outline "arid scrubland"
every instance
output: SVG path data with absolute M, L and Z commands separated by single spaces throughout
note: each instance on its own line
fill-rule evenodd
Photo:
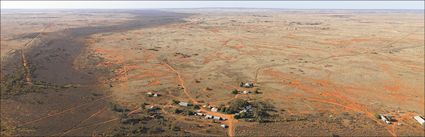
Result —
M 18 12 L 2 13 L 2 70 L 13 73 L 12 69 L 22 67 L 15 53 L 35 37 L 40 37 L 23 49 L 28 58 L 31 78 L 39 89 L 35 92 L 15 94 L 2 93 L 2 111 L 2 133 L 22 135 L 141 135 L 249 136 L 327 136 L 331 135 L 354 136 L 362 135 L 377 136 L 424 135 L 423 126 L 414 121 L 413 116 L 424 114 L 424 16 L 420 11 L 397 10 L 299 10 L 255 9 L 171 9 L 163 11 L 123 11 L 112 13 L 107 11 L 53 12 L 43 16 Z M 392 116 L 394 120 L 388 124 L 376 117 L 380 114 Z M 68 63 L 59 67 L 50 64 L 39 65 L 42 61 L 61 62 Z M 28 73 L 20 73 L 19 81 L 25 84 Z M 6 83 L 9 76 L 2 72 L 2 83 Z M 244 82 L 253 83 L 255 87 L 243 87 Z M 208 115 L 216 116 L 222 119 L 208 119 Z M 4 67 L 10 61 L 16 67 Z M 66 124 L 60 121 L 71 117 Z M 64 36 L 70 41 L 61 42 Z M 38 60 L 39 53 L 45 56 Z M 6 90 L 20 90 L 12 87 Z M 81 48 L 68 48 L 75 45 Z

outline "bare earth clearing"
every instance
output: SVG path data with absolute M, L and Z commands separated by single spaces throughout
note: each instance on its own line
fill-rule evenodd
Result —
M 113 12 L 105 10 L 71 11 L 2 11 L 1 20 L 2 93 L 1 108 L 2 135 L 153 135 L 236 136 L 327 136 L 331 135 L 350 136 L 424 136 L 425 129 L 411 117 L 424 114 L 424 16 L 422 11 L 392 10 L 359 10 L 355 11 L 343 10 L 199 9 L 155 11 L 121 11 Z M 252 118 L 235 118 L 233 113 L 223 113 L 223 108 L 232 109 L 233 102 L 247 100 L 254 108 Z M 213 120 L 190 114 L 196 111 L 228 119 L 226 120 Z M 271 106 L 265 117 L 258 122 L 257 110 L 262 106 Z M 376 118 L 377 114 L 392 115 L 395 119 L 390 125 Z M 255 88 L 240 88 L 240 82 L 254 82 Z M 185 107 L 179 106 L 176 102 L 191 102 L 195 106 Z M 222 108 L 217 113 L 203 105 Z M 148 92 L 159 93 L 158 97 L 147 96 Z M 245 90 L 250 90 L 252 94 L 240 94 Z M 227 129 L 221 128 L 221 124 L 228 125 Z M 232 90 L 237 90 L 239 94 L 232 94 Z M 11 83 L 18 86 L 6 86 Z

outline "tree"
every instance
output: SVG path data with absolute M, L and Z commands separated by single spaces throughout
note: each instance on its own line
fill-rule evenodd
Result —
M 220 112 L 225 113 L 227 111 L 227 107 L 221 107 L 220 110 Z
M 234 89 L 232 92 L 232 94 L 238 94 L 238 90 Z
M 246 112 L 243 112 L 239 114 L 239 117 L 242 118 L 247 118 L 247 116 L 248 116 Z
M 248 105 L 250 105 L 248 104 L 250 103 L 245 100 L 239 99 L 235 99 L 237 100 L 233 100 L 230 104 L 230 105 L 228 109 L 230 109 L 229 112 L 231 113 L 235 113 L 239 111 L 241 107 L 242 108 Z
M 262 109 L 255 109 L 253 112 L 254 118 L 257 119 L 255 120 L 259 122 L 263 122 L 265 121 L 265 117 L 266 119 L 269 115 L 267 112 Z
M 226 109 L 224 112 L 227 114 L 231 114 L 232 112 L 230 109 Z
M 260 122 L 264 122 L 266 118 L 270 116 L 271 115 L 267 112 L 271 110 L 272 110 L 273 106 L 271 106 L 271 105 L 264 102 L 256 102 L 254 106 L 255 106 L 253 110 L 253 116 L 256 120 L 256 121 Z
M 174 113 L 179 114 L 183 112 L 183 111 L 179 109 L 175 109 L 174 112 Z
M 143 111 L 146 107 L 145 106 L 145 103 L 141 103 L 140 107 Z
M 194 112 L 191 110 L 187 109 L 183 109 L 182 113 L 185 115 L 194 115 Z
M 198 105 L 194 105 L 194 109 L 200 109 L 200 106 Z

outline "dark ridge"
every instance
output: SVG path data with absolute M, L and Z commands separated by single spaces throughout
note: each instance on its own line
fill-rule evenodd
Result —
M 122 24 L 107 26 L 94 26 L 61 30 L 61 31 L 46 33 L 41 36 L 39 40 L 25 50 L 26 59 L 29 64 L 32 78 L 34 85 L 26 84 L 22 73 L 23 69 L 21 61 L 21 55 L 19 51 L 13 53 L 1 61 L 2 87 L 2 101 L 1 106 L 3 111 L 0 113 L 7 115 L 17 123 L 11 127 L 27 129 L 35 129 L 31 132 L 20 132 L 15 134 L 22 136 L 44 136 L 65 131 L 72 128 L 80 122 L 97 111 L 108 106 L 109 100 L 108 92 L 97 85 L 97 78 L 102 74 L 91 74 L 89 69 L 78 70 L 74 69 L 73 64 L 82 51 L 83 53 L 86 46 L 84 40 L 87 36 L 98 33 L 109 32 L 122 32 L 134 29 L 158 26 L 176 22 L 183 22 L 182 18 L 189 16 L 189 14 L 182 14 L 162 11 L 140 10 L 138 11 L 120 11 L 114 12 L 132 13 L 135 17 L 131 20 Z M 88 104 L 74 110 L 69 110 L 69 113 L 65 113 L 51 117 L 45 118 L 54 110 L 63 110 L 80 104 Z M 107 109 L 107 116 L 99 118 L 99 121 L 105 121 L 110 119 L 116 117 L 116 114 Z M 111 129 L 100 127 L 96 127 L 96 131 L 102 132 L 106 132 Z M 76 12 L 74 11 L 75 14 L 88 13 L 92 11 Z M 98 12 L 111 13 L 111 11 L 93 11 Z M 19 105 L 22 109 L 14 109 Z M 8 84 L 10 86 L 3 86 L 4 84 Z M 90 60 L 90 57 L 85 60 Z
M 96 78 L 84 72 L 78 71 L 73 69 L 73 62 L 85 46 L 84 45 L 84 41 L 85 37 L 94 34 L 106 32 L 122 32 L 134 29 L 152 27 L 179 22 L 183 22 L 182 18 L 189 16 L 189 14 L 176 13 L 156 10 L 135 10 L 125 11 L 119 10 L 114 13 L 129 13 L 135 16 L 132 20 L 117 25 L 105 26 L 92 26 L 77 28 L 73 28 L 44 34 L 40 39 L 41 42 L 34 43 L 25 53 L 27 59 L 30 65 L 34 68 L 32 75 L 34 80 L 61 85 L 70 83 L 79 84 L 94 84 Z M 7 73 L 12 70 L 20 67 L 16 65 L 20 60 L 20 54 L 16 53 L 11 57 L 2 63 L 2 73 Z M 111 11 L 84 10 L 83 13 L 95 12 L 110 13 Z M 31 36 L 36 34 L 27 33 L 21 36 L 16 36 L 20 38 Z

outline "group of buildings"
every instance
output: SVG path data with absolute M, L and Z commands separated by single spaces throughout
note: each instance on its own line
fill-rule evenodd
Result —
M 156 93 L 152 92 L 148 92 L 146 93 L 148 97 L 156 97 L 160 96 L 160 94 L 155 92 Z
M 385 123 L 390 124 L 393 122 L 391 121 L 395 121 L 393 117 L 389 115 L 381 115 L 383 114 L 379 115 L 380 119 L 385 122 Z M 413 119 L 415 119 L 419 124 L 424 125 L 425 125 L 425 121 L 424 117 L 420 116 L 414 116 Z

